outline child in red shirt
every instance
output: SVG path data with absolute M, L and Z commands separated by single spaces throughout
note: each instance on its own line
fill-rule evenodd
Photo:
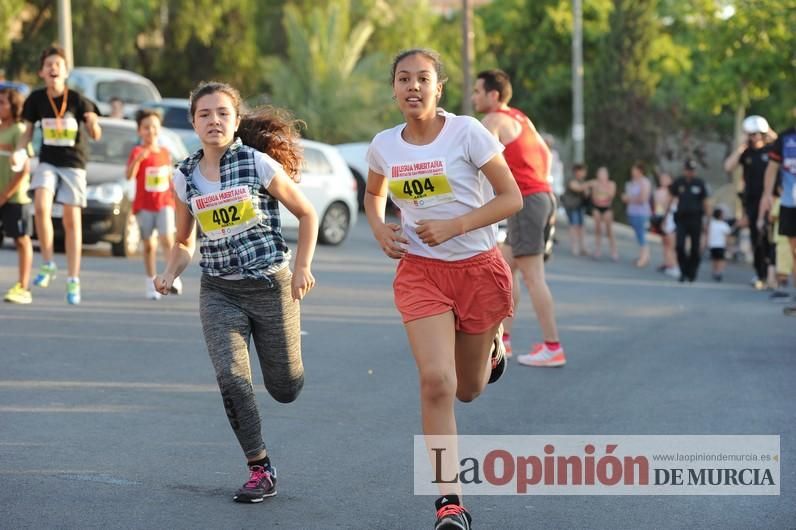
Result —
M 142 109 L 135 115 L 141 144 L 133 148 L 129 156 L 127 166 L 127 179 L 136 178 L 136 191 L 133 208 L 139 227 L 143 243 L 146 277 L 146 298 L 157 301 L 162 296 L 154 288 L 153 282 L 156 272 L 156 260 L 157 244 L 152 232 L 157 229 L 163 254 L 168 256 L 174 243 L 175 223 L 173 188 L 172 181 L 173 165 L 169 151 L 157 143 L 162 123 L 160 115 L 155 110 Z M 177 277 L 172 288 L 173 294 L 181 294 L 182 284 Z

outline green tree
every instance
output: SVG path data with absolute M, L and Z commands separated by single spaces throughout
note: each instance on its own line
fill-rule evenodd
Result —
M 13 31 L 17 29 L 20 15 L 25 7 L 26 2 L 23 0 L 0 0 L 0 64 L 5 64 L 8 59 L 6 55 L 11 48 Z
M 244 96 L 256 93 L 261 85 L 261 69 L 263 64 L 257 49 L 256 28 L 251 22 L 256 18 L 256 0 L 168 0 L 163 29 L 163 46 L 151 48 L 145 52 L 150 58 L 152 64 L 150 74 L 164 95 L 187 98 L 188 93 L 201 80 L 216 80 L 230 83 L 241 91 Z
M 484 31 L 492 56 L 499 58 L 497 62 L 483 61 L 483 54 L 478 59 L 479 68 L 501 68 L 511 76 L 514 92 L 512 104 L 528 113 L 538 127 L 563 135 L 571 126 L 571 92 L 572 8 L 570 0 L 496 0 L 477 10 L 478 17 L 483 21 Z M 596 57 L 598 41 L 609 31 L 609 15 L 612 9 L 611 0 L 595 0 L 584 3 L 583 18 L 584 64 L 592 64 Z
M 787 125 L 789 109 L 796 103 L 796 93 L 793 89 L 794 75 L 796 68 L 796 37 L 793 30 L 796 25 L 796 0 L 735 0 L 713 1 L 667 0 L 663 5 L 663 14 L 670 23 L 669 30 L 674 40 L 690 50 L 689 61 L 693 65 L 686 76 L 670 80 L 666 88 L 672 93 L 680 94 L 686 106 L 682 111 L 686 124 L 707 130 L 722 129 L 729 132 L 734 122 L 736 133 L 744 116 L 750 111 L 767 116 L 775 124 Z
M 3 54 L 7 76 L 20 79 L 35 86 L 41 81 L 37 75 L 39 69 L 38 58 L 43 48 L 57 39 L 57 30 L 55 22 L 55 12 L 53 2 L 45 0 L 39 0 L 31 2 L 25 2 L 24 11 L 25 17 L 20 16 L 22 12 L 17 12 L 18 18 L 10 17 L 12 21 L 21 22 L 21 28 L 18 35 L 5 34 L 7 39 L 14 38 L 14 40 L 9 40 L 9 46 Z
M 74 53 L 76 65 L 129 68 L 153 79 L 163 94 L 185 97 L 198 81 L 205 79 L 218 79 L 232 83 L 244 93 L 255 93 L 258 88 L 261 63 L 256 45 L 254 18 L 258 2 L 250 0 L 73 0 Z M 26 80 L 36 82 L 37 59 L 41 50 L 57 38 L 57 14 L 52 1 L 37 0 L 25 4 L 26 19 L 21 32 L 24 37 L 13 42 L 8 62 L 11 72 L 27 72 Z
M 607 166 L 620 191 L 628 177 L 630 166 L 636 160 L 651 162 L 656 160 L 657 139 L 660 132 L 652 102 L 652 96 L 660 79 L 652 67 L 652 46 L 657 36 L 658 24 L 655 9 L 655 0 L 614 0 L 614 7 L 609 20 L 612 31 L 605 34 L 598 44 L 598 58 L 594 65 L 586 70 L 589 97 L 586 101 L 586 116 L 587 130 L 586 159 L 591 167 Z
M 285 5 L 283 22 L 288 41 L 286 57 L 271 56 L 266 63 L 266 81 L 273 102 L 290 110 L 307 124 L 306 136 L 330 143 L 369 139 L 379 128 L 379 110 L 390 104 L 390 89 L 384 85 L 383 60 L 379 53 L 363 57 L 364 47 L 374 30 L 374 24 L 366 17 L 353 25 L 349 0 L 335 0 L 322 7 L 315 7 L 303 12 L 292 5 Z

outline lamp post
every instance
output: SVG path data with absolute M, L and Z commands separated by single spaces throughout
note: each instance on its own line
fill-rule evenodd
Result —
M 58 14 L 58 37 L 60 45 L 65 51 L 67 67 L 71 69 L 74 65 L 73 54 L 72 31 L 71 0 L 58 0 L 57 12 Z
M 469 96 L 472 85 L 474 49 L 473 10 L 472 0 L 462 0 L 462 60 L 463 66 L 462 115 L 472 115 L 473 111 L 471 100 Z
M 572 57 L 573 95 L 573 113 L 572 136 L 574 147 L 574 163 L 584 163 L 584 154 L 585 132 L 583 104 L 583 67 L 582 44 L 582 0 L 573 0 L 573 24 Z

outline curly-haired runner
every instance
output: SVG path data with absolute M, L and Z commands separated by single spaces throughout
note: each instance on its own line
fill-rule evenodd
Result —
M 254 503 L 276 494 L 276 473 L 265 447 L 250 369 L 248 341 L 253 338 L 267 390 L 280 403 L 295 401 L 304 383 L 300 343 L 299 301 L 313 288 L 315 281 L 310 269 L 318 230 L 316 213 L 295 183 L 300 160 L 295 123 L 274 112 L 259 110 L 241 119 L 239 94 L 233 87 L 220 83 L 203 83 L 191 94 L 191 119 L 203 147 L 179 164 L 174 176 L 176 195 L 176 242 L 164 272 L 155 278 L 155 286 L 161 294 L 168 294 L 174 280 L 189 263 L 194 250 L 192 234 L 197 221 L 200 228 L 201 257 L 200 314 L 204 337 L 213 364 L 226 413 L 247 460 L 251 477 L 233 496 L 236 502 Z M 290 252 L 282 236 L 278 202 L 299 218 L 299 236 L 293 273 L 289 270 Z M 244 145 L 242 138 L 254 146 Z

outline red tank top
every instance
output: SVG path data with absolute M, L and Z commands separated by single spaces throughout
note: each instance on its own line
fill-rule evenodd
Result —
M 505 145 L 503 154 L 523 196 L 544 192 L 548 193 L 552 191 L 547 178 L 547 169 L 550 163 L 550 153 L 543 140 L 533 127 L 528 118 L 519 110 L 511 108 L 496 111 L 507 115 L 518 122 L 521 126 L 521 133 L 516 139 Z
M 134 213 L 144 210 L 157 212 L 166 207 L 174 208 L 173 185 L 171 181 L 172 166 L 171 157 L 167 149 L 161 147 L 157 153 L 151 153 L 140 164 L 136 178 L 136 191 L 132 209 Z M 133 148 L 128 159 L 128 166 L 136 158 L 143 148 L 139 145 Z M 154 181 L 151 176 L 156 176 Z

